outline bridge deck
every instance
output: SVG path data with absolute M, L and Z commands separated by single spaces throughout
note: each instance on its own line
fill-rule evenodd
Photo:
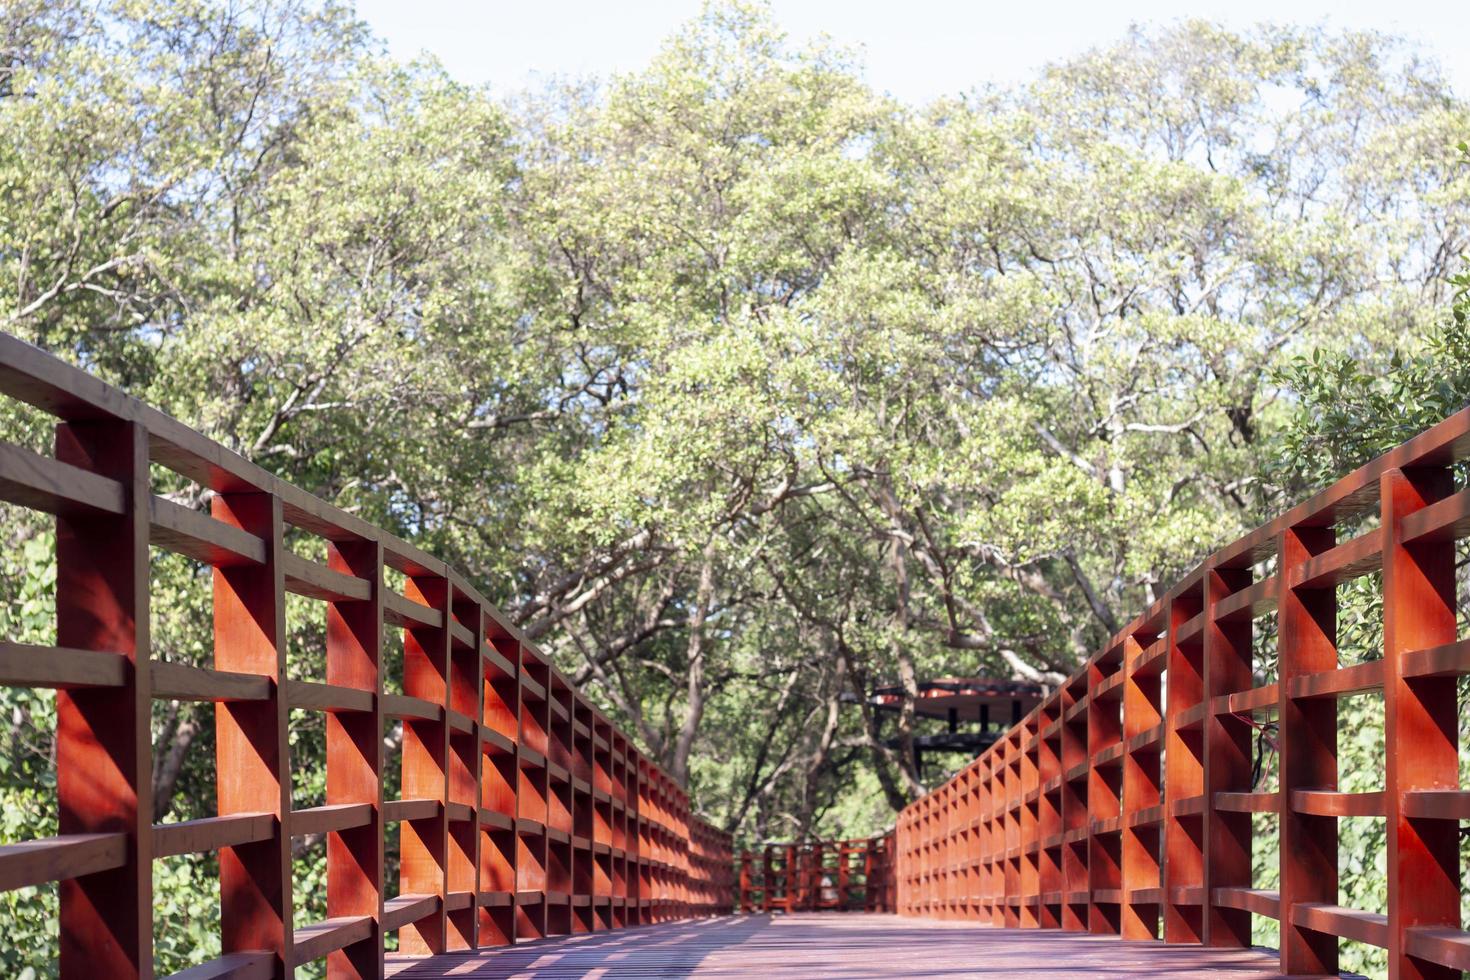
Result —
M 1258 951 L 1217 950 L 1050 931 L 988 928 L 963 923 L 882 915 L 829 913 L 782 916 L 734 916 L 550 939 L 512 947 L 392 963 L 389 972 L 401 980 L 485 980 L 489 978 L 561 978 L 764 977 L 866 980 L 921 976 L 1007 978 L 1141 978 L 1169 980 L 1218 975 L 1256 980 L 1278 976 L 1275 957 Z

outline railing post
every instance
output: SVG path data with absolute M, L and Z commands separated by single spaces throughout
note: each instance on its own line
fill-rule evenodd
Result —
M 1137 665 L 1145 647 L 1138 634 L 1131 634 L 1124 640 L 1122 669 L 1125 673 L 1123 695 L 1123 734 L 1125 754 L 1123 758 L 1122 905 L 1121 935 L 1127 939 L 1156 938 L 1158 933 L 1160 876 L 1159 849 L 1159 824 L 1135 825 L 1133 820 L 1160 803 L 1160 738 L 1143 747 L 1134 747 L 1133 740 L 1157 728 L 1162 718 L 1158 672 L 1140 673 Z
M 987 752 L 980 760 L 978 802 L 979 822 L 976 859 L 979 863 L 982 912 L 982 921 L 993 923 L 999 911 L 998 894 L 994 863 L 997 852 L 996 835 L 993 812 L 996 802 L 992 776 L 993 757 Z M 907 847 L 900 846 L 897 854 L 907 854 Z M 897 855 L 889 855 L 889 861 L 897 862 Z
M 1021 925 L 1020 912 L 1021 873 L 1020 869 L 1022 844 L 1020 812 L 1022 800 L 1020 768 L 1020 734 L 1013 728 L 1001 744 L 1004 769 L 1004 825 L 1005 829 L 1004 850 L 1005 861 L 1004 898 L 1004 925 L 1015 929 Z
M 1040 867 L 1043 857 L 1040 850 L 1040 741 L 1039 714 L 1033 713 L 1028 721 L 1023 721 L 1016 729 L 1021 740 L 1020 766 L 1021 770 L 1021 822 L 1020 831 L 1021 846 L 1020 916 L 1024 927 L 1037 927 L 1040 923 Z M 951 830 L 950 839 L 955 838 Z
M 445 897 L 447 893 L 447 827 L 448 677 L 450 603 L 448 581 L 442 576 L 421 571 L 406 578 L 405 597 L 441 612 L 443 618 L 437 627 L 413 623 L 403 628 L 403 691 L 406 696 L 423 700 L 439 708 L 434 719 L 403 718 L 401 799 L 436 801 L 439 805 L 432 816 L 414 817 L 399 822 L 400 895 L 437 895 L 440 899 L 433 912 L 400 928 L 400 949 L 407 953 L 443 953 L 447 948 Z
M 258 566 L 214 567 L 215 668 L 262 675 L 274 681 L 268 699 L 248 702 L 222 702 L 215 707 L 219 815 L 268 812 L 277 818 L 275 835 L 265 841 L 225 848 L 219 853 L 223 952 L 265 950 L 276 954 L 275 976 L 286 977 L 294 970 L 292 880 L 289 830 L 286 825 L 291 807 L 287 714 L 284 692 L 286 669 L 282 507 L 279 498 L 263 492 L 217 494 L 210 503 L 214 518 L 258 537 L 265 543 L 265 562 Z
M 1065 902 L 1061 836 L 1063 832 L 1062 800 L 1061 721 L 1061 698 L 1054 698 L 1055 709 L 1042 708 L 1038 713 L 1038 778 L 1040 785 L 1038 800 L 1038 824 L 1041 903 L 1039 909 L 1041 927 L 1060 928 L 1062 924 L 1062 906 Z M 983 784 L 983 762 L 977 762 L 971 767 L 977 797 Z
M 57 691 L 56 766 L 59 834 L 121 832 L 128 835 L 126 860 L 119 868 L 63 880 L 58 887 L 60 910 L 59 972 L 63 980 L 151 978 L 152 971 L 152 904 L 151 693 L 149 683 L 149 524 L 148 436 L 141 426 L 120 420 L 60 423 L 56 428 L 55 459 L 120 482 L 124 491 L 121 515 L 64 514 L 57 517 L 56 637 L 58 647 L 120 653 L 131 665 L 119 687 Z
M 367 824 L 327 835 L 327 917 L 369 915 L 375 922 L 370 937 L 329 955 L 326 968 L 330 980 L 376 980 L 384 975 L 383 933 L 380 918 L 384 894 L 383 749 L 382 681 L 381 660 L 383 631 L 382 546 L 376 542 L 327 542 L 328 567 L 335 572 L 360 578 L 369 584 L 368 598 L 334 600 L 327 606 L 326 683 L 372 693 L 372 708 L 367 711 L 328 711 L 326 717 L 327 805 L 370 804 L 372 809 Z
M 1280 961 L 1284 974 L 1336 974 L 1339 970 L 1337 937 L 1294 925 L 1291 910 L 1297 903 L 1337 904 L 1337 818 L 1299 813 L 1291 805 L 1292 793 L 1299 789 L 1334 789 L 1337 784 L 1336 744 L 1337 702 L 1329 698 L 1302 699 L 1290 696 L 1291 682 L 1296 678 L 1337 669 L 1335 586 L 1298 590 L 1291 581 L 1312 557 L 1331 548 L 1336 538 L 1331 526 L 1301 527 L 1284 530 L 1278 544 L 1278 772 Z
M 446 910 L 446 948 L 453 950 L 472 949 L 481 944 L 478 935 L 482 835 L 480 829 L 483 751 L 479 726 L 483 717 L 484 677 L 484 618 L 480 605 L 450 581 L 445 624 L 449 642 L 447 710 L 455 712 L 457 725 L 446 725 L 448 739 L 446 804 L 455 806 L 453 818 L 447 814 L 447 894 L 453 896 L 457 907 Z M 450 629 L 456 623 L 462 632 Z
M 1088 679 L 1088 701 L 1087 705 L 1089 774 L 1088 789 L 1088 879 L 1090 906 L 1089 933 L 1116 935 L 1120 929 L 1118 895 L 1122 885 L 1119 835 L 1098 825 L 1105 821 L 1114 821 L 1121 816 L 1120 797 L 1121 778 L 1117 767 L 1099 765 L 1099 753 L 1117 746 L 1121 738 L 1119 707 L 1117 700 L 1104 700 L 1098 688 L 1112 675 L 1105 674 L 1102 658 L 1094 658 L 1086 668 Z
M 1204 909 L 1204 944 L 1216 947 L 1246 948 L 1250 946 L 1251 914 L 1245 910 L 1223 906 L 1214 902 L 1214 889 L 1221 887 L 1249 887 L 1252 879 L 1251 813 L 1219 809 L 1216 805 L 1217 793 L 1248 790 L 1252 767 L 1250 728 L 1214 711 L 1220 699 L 1252 688 L 1252 621 L 1247 615 L 1223 622 L 1215 612 L 1220 601 L 1251 584 L 1250 568 L 1211 567 L 1205 573 L 1204 647 L 1205 687 L 1202 724 L 1204 741 L 1203 806 L 1205 863 L 1201 899 Z
M 1185 726 L 1184 713 L 1199 704 L 1205 695 L 1202 650 L 1197 638 L 1183 643 L 1179 638 L 1183 627 L 1201 608 L 1197 585 L 1169 601 L 1167 615 L 1167 692 L 1165 705 L 1164 804 L 1163 930 L 1166 943 L 1197 943 L 1201 941 L 1202 925 L 1197 895 L 1203 884 L 1202 831 L 1198 815 L 1184 811 L 1204 793 L 1203 752 L 1199 731 Z
M 1389 980 L 1452 980 L 1459 971 L 1415 959 L 1407 951 L 1407 931 L 1417 926 L 1459 926 L 1459 867 L 1457 825 L 1454 821 L 1413 819 L 1405 813 L 1406 795 L 1414 790 L 1458 788 L 1456 684 L 1436 678 L 1413 678 L 1404 676 L 1405 654 L 1455 641 L 1457 630 L 1453 539 L 1405 543 L 1403 518 L 1452 492 L 1451 472 L 1445 468 L 1388 470 L 1380 482 L 1383 536 L 1383 588 L 1387 852 L 1388 856 Z

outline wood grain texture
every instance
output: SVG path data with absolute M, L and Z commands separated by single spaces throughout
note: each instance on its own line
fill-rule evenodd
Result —
M 59 417 L 54 458 L 0 442 L 0 500 L 57 516 L 57 636 L 55 645 L 27 646 L 0 640 L 0 684 L 57 689 L 57 791 L 61 835 L 0 847 L 0 890 L 60 881 L 61 977 L 151 977 L 153 858 L 219 850 L 223 957 L 179 974 L 185 979 L 283 977 L 298 964 L 325 957 L 329 978 L 381 978 L 387 927 L 399 925 L 407 948 L 469 947 L 514 941 L 520 920 L 582 933 L 729 908 L 729 838 L 690 816 L 684 792 L 634 750 L 464 577 L 411 544 L 294 487 L 166 416 L 9 335 L 0 334 L 0 392 Z M 183 823 L 151 824 L 149 709 L 154 699 L 214 701 L 219 815 Z M 149 545 L 182 554 L 212 570 L 216 653 L 212 666 L 149 660 Z M 286 713 L 293 707 L 326 714 L 327 803 L 291 812 Z M 328 642 L 325 679 L 285 679 L 285 593 L 321 601 Z M 327 921 L 299 929 L 292 928 L 291 841 L 327 837 Z M 402 818 L 401 866 L 407 882 L 423 878 L 430 901 L 384 901 L 388 817 Z M 168 468 L 212 492 L 208 514 L 150 492 L 149 464 Z M 384 735 L 391 718 L 404 720 L 404 802 L 384 803 Z M 538 847 L 544 880 L 548 845 L 557 848 L 557 889 L 517 889 L 519 850 Z M 384 628 L 405 630 L 402 695 L 385 695 Z M 524 758 L 537 792 L 524 808 L 540 817 L 520 821 L 523 731 L 537 743 Z M 592 787 L 595 728 L 609 752 L 600 798 Z M 521 702 L 522 656 L 537 664 L 531 704 Z M 283 548 L 287 531 L 306 551 L 323 547 L 326 560 L 311 560 Z M 384 587 L 385 567 L 409 577 L 401 594 Z
M 277 830 L 266 840 L 226 847 L 220 853 L 223 952 L 265 951 L 273 955 L 276 975 L 284 978 L 291 965 L 292 900 L 290 838 L 285 826 L 291 808 L 286 704 L 281 687 L 286 671 L 284 582 L 280 559 L 283 549 L 280 499 L 261 493 L 217 494 L 210 503 L 214 522 L 239 529 L 263 542 L 263 561 L 214 568 L 215 668 L 262 676 L 272 683 L 267 699 L 223 702 L 216 709 L 216 765 L 219 778 L 217 796 L 220 816 L 262 812 L 274 816 Z
M 57 517 L 57 645 L 68 649 L 100 651 L 123 657 L 130 666 L 119 686 L 63 689 L 57 693 L 56 770 L 60 836 L 122 833 L 127 840 L 124 861 L 61 881 L 59 973 L 64 980 L 86 977 L 130 978 L 151 976 L 152 910 L 152 847 L 148 567 L 148 446 L 145 432 L 137 424 L 102 420 L 61 423 L 56 432 L 56 459 L 116 482 L 123 490 L 122 513 L 70 512 Z
M 530 945 L 420 960 L 393 957 L 389 969 L 400 980 L 503 980 L 514 978 L 596 977 L 605 980 L 684 977 L 691 978 L 775 977 L 814 980 L 842 977 L 884 980 L 927 975 L 958 978 L 1004 977 L 1008 980 L 1052 980 L 1057 977 L 1109 980 L 1124 976 L 1152 980 L 1193 980 L 1204 975 L 1259 980 L 1278 977 L 1273 957 L 1256 950 L 1216 950 L 1053 931 L 998 928 L 932 918 L 800 913 L 732 917 L 549 940 Z

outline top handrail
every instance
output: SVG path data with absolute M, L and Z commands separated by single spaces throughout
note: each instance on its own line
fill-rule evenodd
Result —
M 1461 931 L 1458 823 L 1470 819 L 1470 791 L 1458 785 L 1456 678 L 1470 676 L 1470 647 L 1458 622 L 1455 545 L 1470 534 L 1470 488 L 1456 488 L 1454 465 L 1470 457 L 1470 409 L 1465 409 L 1359 467 L 1300 504 L 1213 552 L 1107 641 L 1021 720 L 952 778 L 901 811 L 896 846 L 900 911 L 1151 938 L 1223 946 L 1250 946 L 1252 915 L 1280 920 L 1283 973 L 1335 973 L 1339 937 L 1384 948 L 1394 975 L 1447 979 L 1470 967 L 1470 932 Z M 1337 906 L 1337 818 L 1378 817 L 1387 820 L 1388 914 Z M 1336 750 L 1339 699 L 1382 692 L 1385 722 L 1380 791 L 1342 792 Z M 1338 654 L 1336 586 L 1381 571 L 1382 657 L 1344 665 Z M 1280 832 L 1278 890 L 1254 887 L 1250 816 L 1276 813 Z M 1279 727 L 1276 789 L 1262 788 L 1253 744 L 1269 722 Z M 1275 617 L 1276 678 L 1259 681 L 1254 620 Z M 1377 514 L 1378 524 L 1365 532 L 1354 524 Z

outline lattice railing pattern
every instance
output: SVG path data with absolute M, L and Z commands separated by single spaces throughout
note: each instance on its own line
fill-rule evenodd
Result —
M 56 767 L 59 835 L 0 847 L 0 890 L 59 881 L 61 977 L 95 980 L 152 976 L 152 861 L 169 855 L 218 851 L 223 958 L 184 973 L 191 978 L 288 976 L 296 966 L 325 957 L 330 978 L 383 977 L 385 934 L 396 933 L 404 952 L 431 953 L 726 912 L 734 905 L 731 838 L 691 815 L 685 792 L 601 714 L 458 572 L 410 544 L 284 482 L 159 412 L 10 336 L 0 333 L 0 392 L 58 417 L 53 457 L 0 442 L 0 500 L 56 515 L 56 644 L 42 647 L 0 642 L 0 684 L 57 689 Z M 157 698 L 215 702 L 219 815 L 183 823 L 155 824 L 151 810 L 150 703 Z M 214 656 L 211 668 L 158 661 L 149 655 L 150 550 L 177 552 L 212 568 Z M 296 708 L 326 714 L 326 803 L 293 811 L 288 712 Z M 325 677 L 307 681 L 286 676 L 286 594 L 318 599 L 325 626 Z M 327 920 L 293 928 L 292 839 L 327 836 Z M 173 504 L 149 485 L 153 463 L 213 491 L 208 514 Z M 385 732 L 401 722 L 401 799 L 384 799 Z M 392 899 L 385 886 L 385 833 L 397 824 L 400 878 Z M 320 539 L 326 560 L 310 560 L 284 544 L 287 529 Z M 387 634 L 401 633 L 401 664 L 391 664 Z M 402 693 L 385 692 L 385 676 L 401 668 Z
M 1470 642 L 1460 638 L 1456 610 L 1455 541 L 1470 534 L 1470 489 L 1455 489 L 1454 464 L 1470 455 L 1470 412 L 1466 410 L 1371 462 L 1308 501 L 1214 554 L 1112 639 L 1025 719 L 948 783 L 903 810 L 896 829 L 900 912 L 1230 947 L 1250 944 L 1252 915 L 1279 920 L 1281 970 L 1288 974 L 1336 973 L 1340 937 L 1386 949 L 1393 978 L 1451 978 L 1470 968 L 1470 933 L 1461 930 L 1459 829 L 1470 816 L 1470 794 L 1459 783 L 1457 679 L 1470 673 Z M 1387 915 L 1339 906 L 1338 819 L 1371 816 L 1387 821 Z M 1339 699 L 1381 692 L 1385 721 L 1381 791 L 1341 792 L 1337 748 Z M 1338 585 L 1381 571 L 1382 658 L 1341 666 L 1338 654 Z M 1252 888 L 1252 814 L 1275 814 L 1279 822 L 1279 890 Z M 1279 728 L 1277 786 L 1266 792 L 1253 784 L 1253 734 L 1272 717 Z M 1253 629 L 1274 617 L 1277 668 L 1274 681 L 1253 658 Z
M 892 861 L 893 832 L 884 835 L 858 839 L 796 843 L 768 843 L 758 851 L 742 850 L 739 856 L 738 894 L 740 912 L 846 911 L 893 912 L 895 903 Z

